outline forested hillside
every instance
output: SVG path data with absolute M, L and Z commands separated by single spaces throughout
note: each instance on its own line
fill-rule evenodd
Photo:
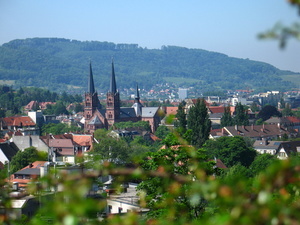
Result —
M 44 87 L 54 91 L 66 90 L 72 92 L 84 92 L 87 85 L 87 79 L 89 72 L 89 61 L 92 61 L 96 89 L 100 92 L 107 92 L 111 70 L 111 61 L 114 57 L 116 77 L 119 89 L 134 87 L 137 81 L 141 88 L 149 89 L 154 85 L 169 82 L 174 82 L 183 87 L 193 86 L 204 91 L 211 90 L 243 89 L 248 88 L 261 91 L 268 90 L 285 90 L 293 88 L 295 84 L 282 80 L 279 76 L 295 74 L 289 71 L 282 71 L 267 63 L 229 57 L 223 54 L 202 50 L 171 46 L 164 46 L 160 49 L 152 49 L 142 48 L 135 44 L 118 44 L 94 41 L 84 42 L 66 39 L 50 38 L 32 38 L 34 39 L 15 40 L 0 46 L 0 79 L 2 83 L 10 84 L 17 87 L 26 86 Z

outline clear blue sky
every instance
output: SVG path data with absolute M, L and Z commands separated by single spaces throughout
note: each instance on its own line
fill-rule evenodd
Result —
M 299 21 L 297 10 L 288 4 L 286 0 L 170 0 L 62 0 L 0 0 L 0 44 L 16 39 L 39 37 L 56 37 L 86 41 L 105 41 L 119 43 L 137 44 L 142 47 L 153 48 L 159 48 L 163 45 L 171 45 L 194 48 L 223 53 L 233 57 L 244 58 L 270 63 L 280 69 L 285 69 L 300 72 L 300 42 L 290 41 L 284 50 L 280 50 L 276 41 L 262 41 L 257 38 L 257 34 L 270 28 L 277 22 L 281 22 L 286 25 Z

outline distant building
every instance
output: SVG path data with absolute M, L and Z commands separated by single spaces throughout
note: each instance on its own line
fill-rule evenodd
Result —
M 90 65 L 90 72 L 88 86 L 88 92 L 85 93 L 84 112 L 84 130 L 87 132 L 92 133 L 96 130 L 101 128 L 105 128 L 107 129 L 113 126 L 113 123 L 130 121 L 134 122 L 143 121 L 148 121 L 150 125 L 152 132 L 156 130 L 159 125 L 160 121 L 159 112 L 159 107 L 145 107 L 141 104 L 140 100 L 138 86 L 136 89 L 136 95 L 134 103 L 132 107 L 120 107 L 120 96 L 119 92 L 117 88 L 114 69 L 114 64 L 112 61 L 112 70 L 111 74 L 109 91 L 107 92 L 106 103 L 106 109 L 103 109 L 98 98 L 98 95 L 95 89 L 91 64 Z
M 178 95 L 180 100 L 183 100 L 187 98 L 188 96 L 187 89 L 181 88 L 179 88 Z

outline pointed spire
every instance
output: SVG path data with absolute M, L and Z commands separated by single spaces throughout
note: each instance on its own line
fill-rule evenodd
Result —
M 138 86 L 138 84 L 136 84 L 136 89 L 135 102 L 138 103 L 139 103 L 140 99 L 139 91 Z
M 114 67 L 114 62 L 112 58 L 112 70 L 110 83 L 110 87 L 109 92 L 114 93 L 114 95 L 117 91 L 116 84 L 115 76 Z
M 92 69 L 91 60 L 90 63 L 90 72 L 88 84 L 88 93 L 93 93 L 91 94 L 95 93 L 95 90 L 93 76 Z
M 139 93 L 138 84 L 136 84 L 136 98 L 140 99 Z

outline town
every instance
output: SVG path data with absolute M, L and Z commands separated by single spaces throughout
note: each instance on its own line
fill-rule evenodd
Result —
M 1 215 L 5 218 L 28 221 L 39 212 L 39 220 L 50 223 L 60 219 L 47 214 L 47 207 L 56 208 L 50 204 L 62 200 L 66 205 L 62 210 L 66 213 L 73 209 L 68 204 L 92 204 L 94 208 L 79 213 L 80 220 L 106 221 L 112 215 L 124 215 L 134 213 L 138 215 L 147 215 L 151 218 L 157 213 L 164 215 L 166 209 L 163 205 L 171 199 L 165 196 L 168 192 L 163 185 L 175 185 L 178 190 L 172 200 L 181 205 L 183 212 L 195 219 L 201 216 L 203 212 L 215 208 L 207 202 L 214 201 L 208 197 L 201 197 L 195 192 L 195 203 L 181 201 L 188 198 L 182 189 L 182 182 L 192 186 L 198 184 L 192 180 L 217 179 L 234 176 L 252 179 L 274 162 L 287 160 L 297 156 L 300 150 L 300 91 L 281 92 L 275 90 L 264 93 L 254 93 L 250 90 L 241 90 L 229 91 L 221 96 L 196 96 L 187 88 L 174 88 L 167 84 L 148 91 L 138 89 L 138 84 L 125 94 L 119 94 L 113 60 L 107 94 L 98 94 L 94 82 L 92 64 L 86 74 L 87 86 L 86 91 L 80 96 L 71 97 L 66 93 L 56 96 L 57 101 L 39 101 L 33 98 L 14 113 L 15 105 L 7 105 L 6 98 L 9 94 L 13 102 L 25 95 L 30 96 L 30 88 L 22 88 L 15 90 L 6 86 L 1 86 L 1 125 L 0 166 L 3 179 L 2 186 L 11 199 L 10 208 L 2 204 Z M 162 185 L 162 190 L 153 190 L 153 186 Z M 130 98 L 122 101 L 121 97 L 130 94 Z M 200 178 L 199 171 L 205 172 L 205 178 Z M 44 90 L 32 89 L 43 94 Z M 176 183 L 164 184 L 172 180 Z M 68 182 L 75 186 L 68 187 Z M 184 179 L 178 175 L 186 175 Z M 48 92 L 47 97 L 52 94 Z

